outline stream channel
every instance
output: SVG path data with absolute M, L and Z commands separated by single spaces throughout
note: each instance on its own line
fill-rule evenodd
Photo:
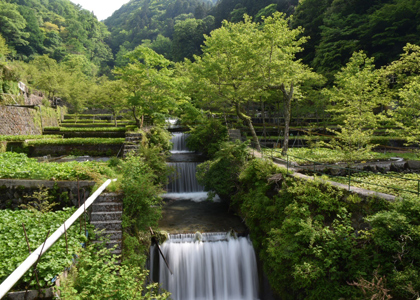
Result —
M 172 274 L 159 254 L 155 245 L 151 247 L 150 255 L 151 267 L 151 278 L 172 294 L 171 299 L 178 300 L 250 300 L 259 299 L 258 276 L 256 256 L 246 228 L 241 219 L 230 212 L 228 204 L 217 199 L 213 201 L 207 201 L 207 194 L 197 181 L 195 176 L 196 166 L 204 160 L 200 155 L 189 151 L 186 146 L 186 133 L 173 133 L 173 145 L 172 156 L 167 163 L 175 168 L 175 172 L 170 183 L 167 187 L 168 193 L 164 195 L 163 217 L 159 223 L 160 229 L 169 233 L 169 238 L 160 246 L 169 264 Z

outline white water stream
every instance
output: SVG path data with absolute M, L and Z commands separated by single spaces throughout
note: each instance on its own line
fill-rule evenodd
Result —
M 257 267 L 254 249 L 250 240 L 244 237 L 235 238 L 225 233 L 202 234 L 201 241 L 196 239 L 196 234 L 189 234 L 171 235 L 168 241 L 161 245 L 161 249 L 168 261 L 173 274 L 171 275 L 162 258 L 159 255 L 159 281 L 165 289 L 172 293 L 171 298 L 175 300 L 251 300 L 258 299 L 258 284 Z M 158 255 L 154 250 L 154 245 L 151 250 L 151 260 Z

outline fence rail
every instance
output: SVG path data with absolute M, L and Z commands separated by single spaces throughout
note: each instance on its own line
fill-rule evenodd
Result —
M 376 173 L 363 170 L 339 166 L 331 164 L 317 162 L 306 158 L 293 155 L 287 154 L 285 158 L 286 167 L 288 173 L 291 162 L 294 158 L 300 159 L 310 163 L 302 166 L 314 173 L 322 175 L 326 175 L 331 176 L 342 179 L 347 181 L 349 190 L 351 189 L 351 182 L 358 183 L 390 189 L 397 191 L 411 193 L 420 196 L 420 179 L 415 179 L 403 177 L 387 174 Z M 355 173 L 360 173 L 376 175 L 384 177 L 393 178 L 401 180 L 412 181 L 417 182 L 417 189 L 413 190 L 383 185 L 365 181 L 359 179 L 354 176 Z M 333 169 L 344 170 L 347 176 L 334 176 L 317 169 L 317 167 L 327 167 Z M 267 150 L 269 157 L 274 158 L 274 153 L 280 153 L 280 151 L 274 148 L 270 148 L 262 146 L 260 147 Z M 261 153 L 263 157 L 268 154 L 263 151 Z M 250 146 L 254 149 L 253 145 Z

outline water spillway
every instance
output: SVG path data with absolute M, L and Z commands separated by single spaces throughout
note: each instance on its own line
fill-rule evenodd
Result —
M 198 182 L 196 178 L 196 168 L 199 163 L 193 162 L 178 162 L 176 163 L 168 163 L 169 166 L 174 168 L 175 172 L 170 176 L 170 182 L 167 187 L 168 193 L 192 193 L 203 192 L 204 188 Z
M 174 168 L 174 172 L 169 177 L 169 183 L 166 188 L 167 192 L 164 196 L 165 198 L 178 200 L 187 199 L 198 202 L 207 199 L 207 194 L 204 190 L 204 187 L 199 184 L 196 178 L 196 169 L 198 164 L 203 161 L 202 157 L 194 152 L 188 149 L 186 141 L 189 135 L 185 133 L 180 132 L 176 133 L 172 133 L 173 136 L 171 140 L 173 144 L 173 148 L 171 151 L 172 155 L 169 159 L 168 165 Z
M 199 234 L 180 234 L 170 235 L 169 239 L 161 245 L 161 249 L 168 261 L 173 274 L 170 273 L 163 259 L 159 256 L 158 277 L 162 287 L 172 293 L 171 298 L 175 300 L 249 300 L 258 299 L 258 280 L 255 253 L 249 238 L 243 237 L 236 238 L 224 233 L 210 233 L 197 236 Z M 151 260 L 158 258 L 153 245 L 151 252 Z

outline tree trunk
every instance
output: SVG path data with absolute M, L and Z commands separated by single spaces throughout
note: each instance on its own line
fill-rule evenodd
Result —
M 139 118 L 137 117 L 136 112 L 136 108 L 134 107 L 132 107 L 133 116 L 136 122 L 136 126 L 139 128 L 141 128 L 142 125 Z
M 284 102 L 284 117 L 285 121 L 284 136 L 284 141 L 282 151 L 282 155 L 286 155 L 288 150 L 289 142 L 290 118 L 291 120 L 291 103 L 293 96 L 293 90 L 294 92 L 293 86 L 293 82 L 290 87 L 290 91 L 288 93 L 286 90 L 283 83 L 281 86 L 281 90 L 283 94 Z
M 255 143 L 257 151 L 261 151 L 261 149 L 258 138 L 255 132 L 254 128 L 252 124 L 251 118 L 247 116 L 241 112 L 239 103 L 235 103 L 236 111 L 237 115 L 241 120 L 245 121 L 247 125 L 251 132 L 251 134 L 253 138 L 253 142 Z
M 115 112 L 113 112 L 114 122 L 115 127 L 117 127 L 117 113 Z
M 263 102 L 262 97 L 260 97 L 261 107 L 262 116 L 263 124 L 263 135 L 266 139 L 266 128 L 265 115 L 265 111 L 264 100 Z

